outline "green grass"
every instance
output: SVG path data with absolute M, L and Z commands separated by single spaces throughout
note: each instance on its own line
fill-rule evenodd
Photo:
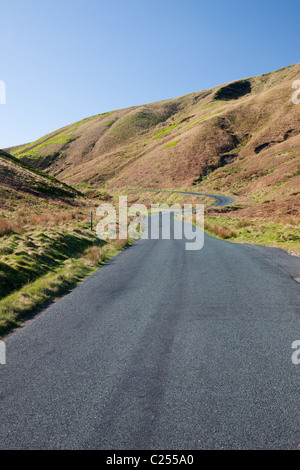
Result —
M 182 122 L 177 122 L 173 124 L 168 127 L 156 132 L 155 134 L 156 136 L 160 136 L 167 132 L 168 132 L 174 129 L 180 125 L 181 123 Z
M 169 118 L 171 111 L 169 110 L 149 110 L 142 110 L 133 114 L 130 114 L 122 119 L 111 129 L 109 136 L 109 140 L 111 144 L 122 143 L 135 136 L 140 134 L 162 122 Z
M 219 238 L 227 239 L 234 242 L 247 243 L 277 247 L 295 252 L 300 254 L 300 223 L 299 219 L 291 218 L 279 218 L 274 220 L 257 218 L 209 217 L 205 217 L 205 230 L 210 234 Z
M 75 123 L 68 129 L 59 133 L 52 137 L 47 137 L 51 135 L 50 133 L 34 142 L 26 145 L 20 148 L 16 151 L 11 154 L 17 158 L 27 156 L 40 158 L 40 151 L 49 146 L 54 145 L 62 145 L 67 144 L 73 141 L 76 137 L 71 133 L 76 130 L 82 125 L 87 123 L 101 116 L 104 117 L 108 116 L 110 114 L 109 112 L 89 117 Z
M 222 111 L 220 110 L 217 111 L 201 118 L 195 122 L 190 124 L 191 125 L 186 126 L 185 129 L 187 129 L 199 123 L 204 121 L 209 118 L 218 114 Z
M 28 150 L 23 148 L 13 153 L 13 156 L 20 158 L 26 156 L 36 157 L 39 158 L 40 156 L 40 151 L 49 146 L 54 145 L 58 145 L 65 144 L 69 143 L 74 140 L 74 136 L 69 134 L 73 129 L 62 132 L 51 138 L 50 138 L 38 145 L 36 145 L 37 142 L 30 144 L 30 148 Z
M 1 293 L 0 308 L 0 337 L 6 334 L 13 328 L 19 326 L 25 318 L 37 312 L 51 301 L 57 298 L 76 286 L 79 282 L 96 270 L 104 263 L 118 253 L 131 242 L 126 241 L 106 242 L 100 241 L 95 235 L 87 230 L 76 230 L 72 233 L 52 230 L 46 234 L 41 232 L 22 236 L 15 235 L 7 237 L 1 242 L 0 267 Z
M 180 140 L 179 138 L 178 140 L 176 140 L 167 144 L 166 146 L 162 147 L 162 149 L 169 148 L 176 146 L 178 142 L 179 144 Z
M 20 326 L 21 322 L 29 316 L 33 314 L 45 306 L 51 301 L 65 293 L 69 290 L 77 285 L 80 281 L 93 272 L 97 268 L 86 265 L 83 260 L 78 259 L 74 259 L 67 264 L 41 277 L 35 281 L 25 286 L 21 291 L 15 292 L 0 301 L 0 337 L 8 333 L 13 328 Z
M 1 280 L 0 299 L 8 295 L 14 290 L 19 289 L 27 283 L 55 269 L 65 261 L 83 251 L 89 246 L 95 243 L 95 236 L 84 229 L 69 231 L 62 229 L 52 229 L 48 228 L 43 232 L 37 229 L 31 231 L 23 234 L 13 234 L 6 236 L 0 238 L 0 276 Z

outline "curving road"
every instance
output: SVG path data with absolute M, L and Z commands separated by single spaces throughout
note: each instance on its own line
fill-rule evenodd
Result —
M 179 193 L 191 195 L 207 196 L 212 198 L 216 200 L 214 206 L 224 207 L 228 205 L 233 204 L 235 201 L 236 200 L 232 198 L 227 196 L 210 194 L 202 193 L 189 192 L 181 191 L 172 191 L 172 193 Z
M 131 191 L 153 192 L 158 192 L 177 193 L 191 195 L 205 196 L 210 197 L 216 200 L 215 205 L 214 203 L 215 206 L 224 207 L 228 205 L 233 204 L 236 200 L 232 198 L 227 196 L 210 194 L 205 193 L 191 192 L 186 191 L 168 190 L 164 190 L 142 189 L 128 189 Z
M 290 258 L 279 250 L 276 256 L 269 250 L 227 242 L 205 235 L 204 248 L 198 251 L 185 251 L 185 239 L 155 240 L 141 239 L 108 263 L 69 294 L 7 338 L 7 366 L 0 365 L 1 398 L 0 405 L 0 448 L 5 449 L 232 449 L 296 449 L 300 442 L 299 376 L 300 366 L 292 363 L 292 342 L 300 337 L 300 287 L 287 271 Z M 293 275 L 300 277 L 300 261 L 294 258 Z

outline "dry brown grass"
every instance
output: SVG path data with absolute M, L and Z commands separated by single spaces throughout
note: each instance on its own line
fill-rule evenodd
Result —
M 103 192 L 97 189 L 89 189 L 84 191 L 85 196 L 92 199 L 96 199 L 95 198 L 102 201 L 107 201 L 111 200 L 112 196 L 106 192 Z
M 240 228 L 247 227 L 250 225 L 253 225 L 253 222 L 245 220 L 239 220 L 236 224 L 236 228 Z
M 98 266 L 100 264 L 104 263 L 107 259 L 108 254 L 112 249 L 116 252 L 121 251 L 129 243 L 128 239 L 122 240 L 118 238 L 114 240 L 107 240 L 108 244 L 101 246 L 95 245 L 87 248 L 82 255 L 83 258 L 88 259 L 90 263 L 94 266 Z
M 87 248 L 83 254 L 82 256 L 90 261 L 92 265 L 96 266 L 105 261 L 106 259 L 106 255 L 105 251 L 102 247 L 96 246 L 92 246 L 88 248 Z
M 222 225 L 212 224 L 205 222 L 205 230 L 207 230 L 213 233 L 219 237 L 223 239 L 227 239 L 232 238 L 237 236 L 237 231 L 234 229 L 229 228 Z
M 22 232 L 24 228 L 20 223 L 12 222 L 4 218 L 0 218 L 0 236 L 7 235 L 13 233 L 20 233 Z
M 290 225 L 294 226 L 296 225 L 300 225 L 300 220 L 299 218 L 284 216 L 286 217 L 278 217 L 273 221 L 276 223 L 284 225 Z
M 56 213 L 54 212 L 44 213 L 40 215 L 33 215 L 29 218 L 30 219 L 26 218 L 27 224 L 31 224 L 32 226 L 43 227 L 47 227 L 45 226 L 51 227 L 59 225 L 64 225 L 69 222 L 76 221 L 74 220 L 80 221 L 89 220 L 89 211 L 85 214 L 81 212 L 71 211 L 66 211 L 64 212 L 60 212 Z
M 113 241 L 113 245 L 119 250 L 123 249 L 128 243 L 128 239 L 124 240 L 121 239 L 117 239 Z

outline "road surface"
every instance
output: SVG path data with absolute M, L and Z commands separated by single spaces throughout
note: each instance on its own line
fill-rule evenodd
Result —
M 0 448 L 5 449 L 213 449 L 296 449 L 300 442 L 299 380 L 300 366 L 292 363 L 292 343 L 300 338 L 300 284 L 268 254 L 249 246 L 231 243 L 205 235 L 204 248 L 198 251 L 185 251 L 185 240 L 139 240 L 96 272 L 73 291 L 7 337 L 7 365 L 0 365 L 1 395 Z
M 236 200 L 228 196 L 209 194 L 205 193 L 191 192 L 186 191 L 168 190 L 164 190 L 142 189 L 130 189 L 130 191 L 154 192 L 160 192 L 177 193 L 190 195 L 199 196 L 207 196 L 212 198 L 216 200 L 214 206 L 223 207 L 234 203 L 235 201 Z

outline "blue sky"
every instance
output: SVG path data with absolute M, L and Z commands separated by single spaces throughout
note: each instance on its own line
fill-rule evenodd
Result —
M 48 2 L 39 0 L 0 0 L 1 18 L 0 80 L 5 81 L 7 89 L 7 104 L 0 106 L 0 148 L 30 142 L 56 129 L 86 117 L 107 111 L 179 96 L 241 78 L 257 75 L 299 62 L 299 1 L 253 1 L 249 2 L 216 0 L 205 1 L 197 0 L 52 0 Z

